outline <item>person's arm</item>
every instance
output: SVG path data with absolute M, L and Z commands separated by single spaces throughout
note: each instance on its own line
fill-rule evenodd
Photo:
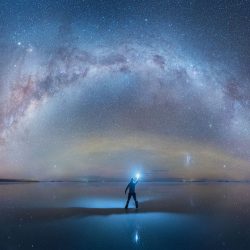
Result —
M 129 189 L 129 184 L 128 184 L 125 190 L 125 194 L 126 194 L 128 187 Z
M 137 182 L 136 180 L 135 185 L 137 184 L 139 180 L 137 178 Z

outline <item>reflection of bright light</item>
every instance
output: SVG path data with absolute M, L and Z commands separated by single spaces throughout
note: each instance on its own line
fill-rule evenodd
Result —
M 118 198 L 102 197 L 88 197 L 90 198 L 85 197 L 79 198 L 81 197 L 68 201 L 67 206 L 74 207 L 95 208 L 124 208 L 126 200 L 126 197 L 122 198 Z M 143 196 L 141 197 L 140 198 L 140 202 L 143 203 L 143 202 L 153 200 L 157 198 L 155 197 L 147 196 Z
M 136 231 L 135 236 L 135 242 L 137 243 L 139 240 L 139 236 L 138 231 Z
M 111 198 L 107 197 L 91 197 L 89 198 L 80 198 L 70 202 L 70 205 L 73 206 L 91 208 L 123 208 L 124 206 L 124 199 Z

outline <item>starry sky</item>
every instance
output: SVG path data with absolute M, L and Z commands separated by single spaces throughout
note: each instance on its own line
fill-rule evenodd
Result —
M 246 0 L 197 1 L 135 0 L 108 1 L 82 0 L 50 0 L 14 0 L 6 1 L 0 0 L 0 178 L 28 178 L 41 180 L 62 179 L 73 179 L 80 180 L 102 178 L 114 180 L 126 179 L 140 171 L 144 180 L 152 180 L 172 178 L 193 179 L 232 179 L 243 180 L 250 179 L 250 2 Z

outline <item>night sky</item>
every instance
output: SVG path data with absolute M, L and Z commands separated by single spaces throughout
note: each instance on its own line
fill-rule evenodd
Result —
M 42 180 L 59 179 L 84 179 L 95 178 L 126 179 L 141 170 L 143 180 L 168 178 L 198 179 L 234 179 L 241 180 L 250 179 L 250 1 L 201 1 L 125 0 L 121 1 L 67 0 L 56 1 L 0 0 L 0 178 L 29 178 Z

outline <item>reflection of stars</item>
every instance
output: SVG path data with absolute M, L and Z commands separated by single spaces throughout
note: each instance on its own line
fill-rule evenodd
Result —
M 195 204 L 192 197 L 190 199 L 190 205 L 193 207 L 195 207 Z

